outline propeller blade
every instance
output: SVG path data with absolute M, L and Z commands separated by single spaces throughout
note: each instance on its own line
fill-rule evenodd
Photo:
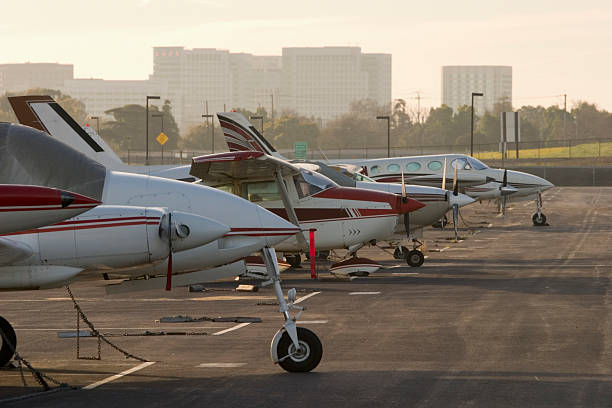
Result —
M 458 192 L 459 187 L 458 180 L 458 171 L 456 166 L 454 170 L 453 189 L 453 195 L 457 196 L 459 191 Z
M 401 179 L 402 181 L 401 188 L 402 199 L 405 203 L 407 198 L 405 183 L 404 174 L 403 170 L 402 169 L 401 174 Z
M 447 160 L 445 157 L 444 162 L 443 172 L 442 183 L 441 187 L 444 191 L 446 188 L 446 184 L 447 166 Z
M 506 195 L 502 196 L 502 215 L 505 215 L 506 205 L 506 196 L 504 196 Z
M 507 182 L 507 169 L 505 169 L 504 172 L 503 178 L 502 187 L 507 187 L 508 183 Z
M 454 204 L 452 205 L 453 221 L 455 236 L 455 241 L 458 241 L 458 204 Z
M 172 288 L 172 274 L 173 270 L 172 265 L 172 252 L 173 254 L 172 247 L 172 214 L 170 211 L 168 214 L 168 243 L 169 247 L 168 264 L 167 274 L 166 287 L 166 291 L 170 291 Z

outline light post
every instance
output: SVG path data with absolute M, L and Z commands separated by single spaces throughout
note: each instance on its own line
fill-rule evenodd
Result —
M 471 95 L 471 127 L 470 148 L 470 156 L 473 156 L 473 144 L 474 124 L 474 97 L 477 96 L 484 96 L 484 94 L 480 92 L 472 92 Z
M 387 152 L 387 157 L 391 157 L 390 152 L 390 116 L 386 115 L 387 116 L 377 116 L 376 119 L 387 120 L 387 148 L 388 154 Z
M 201 116 L 203 117 L 201 118 L 206 118 L 207 128 L 209 125 L 208 119 L 211 118 L 213 122 L 212 133 L 212 138 L 211 136 L 212 142 L 212 153 L 214 153 L 214 115 L 212 114 L 206 114 Z
M 99 116 L 91 116 L 92 121 L 93 120 L 96 120 L 97 124 L 97 129 L 96 131 L 99 135 L 100 133 L 100 125 L 99 118 L 100 120 Z
M 147 94 L 146 99 L 146 131 L 145 138 L 146 144 L 145 142 L 146 148 L 145 165 L 149 165 L 149 138 L 148 134 L 149 128 L 149 100 L 160 99 L 160 96 L 148 96 Z
M 161 133 L 165 132 L 164 131 L 164 117 L 163 113 L 158 113 L 160 114 L 153 114 L 150 116 L 155 117 L 159 117 L 161 120 Z M 164 149 L 164 144 L 161 144 L 161 161 L 163 165 Z
M 255 115 L 257 116 L 250 116 L 251 121 L 252 120 L 257 120 L 258 118 L 261 122 L 261 134 L 263 138 L 264 132 L 263 124 L 264 118 L 264 117 L 260 115 Z

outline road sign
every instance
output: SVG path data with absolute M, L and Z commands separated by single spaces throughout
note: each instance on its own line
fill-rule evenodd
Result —
M 157 142 L 161 145 L 163 146 L 169 139 L 168 138 L 165 134 L 166 133 L 161 132 L 156 138 Z
M 294 159 L 300 160 L 304 160 L 306 159 L 307 151 L 307 143 L 305 142 L 294 142 Z

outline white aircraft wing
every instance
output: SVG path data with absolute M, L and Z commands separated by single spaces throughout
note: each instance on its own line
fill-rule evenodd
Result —
M 27 245 L 23 243 L 16 241 L 10 239 L 6 237 L 0 237 L 0 265 L 8 265 L 24 260 L 28 258 L 33 254 L 33 250 Z
M 243 181 L 259 181 L 275 179 L 279 171 L 281 176 L 296 175 L 300 173 L 299 168 L 281 159 L 256 151 L 236 151 L 234 152 L 224 153 L 201 156 L 193 158 L 190 173 L 193 176 L 201 179 L 208 185 L 214 186 L 231 183 L 237 179 Z
M 463 173 L 464 172 L 458 172 L 457 179 L 458 183 L 463 187 L 481 185 L 495 180 L 492 178 L 484 175 Z M 442 185 L 442 174 L 430 174 L 432 175 L 414 176 L 408 177 L 407 181 L 413 184 L 418 184 L 437 187 Z M 452 186 L 453 184 L 454 175 L 450 172 L 449 176 L 446 177 L 446 186 Z

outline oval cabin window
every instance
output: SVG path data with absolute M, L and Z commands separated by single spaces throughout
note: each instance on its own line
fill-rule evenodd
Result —
M 421 166 L 420 163 L 416 162 L 411 162 L 407 164 L 405 168 L 407 172 L 415 172 L 419 170 L 420 170 Z
M 372 175 L 376 174 L 380 171 L 380 167 L 377 165 L 370 167 L 370 174 L 372 174 Z
M 428 168 L 433 171 L 437 171 L 441 169 L 442 167 L 442 163 L 439 161 L 432 161 L 428 163 Z
M 389 164 L 387 167 L 387 171 L 392 173 L 396 173 L 400 172 L 400 166 L 397 164 Z

